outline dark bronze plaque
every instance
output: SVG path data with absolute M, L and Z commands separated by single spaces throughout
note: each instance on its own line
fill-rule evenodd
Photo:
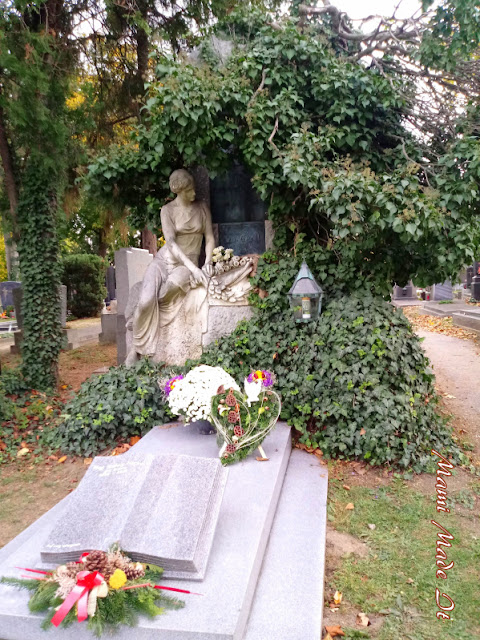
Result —
M 210 192 L 212 218 L 214 223 L 228 223 L 259 222 L 265 220 L 267 207 L 260 199 L 252 186 L 250 178 L 243 167 L 236 164 L 232 169 L 222 176 L 218 177 L 211 181 Z
M 226 248 L 233 248 L 235 255 L 260 254 L 265 252 L 265 226 L 264 222 L 244 222 L 242 223 L 221 223 L 218 225 L 219 229 L 219 244 Z

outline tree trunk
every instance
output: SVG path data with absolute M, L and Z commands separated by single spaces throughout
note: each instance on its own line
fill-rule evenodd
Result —
M 141 249 L 147 249 L 151 254 L 155 256 L 157 252 L 157 236 L 146 227 L 141 232 Z

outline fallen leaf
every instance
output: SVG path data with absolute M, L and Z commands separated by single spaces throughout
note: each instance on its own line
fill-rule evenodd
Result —
M 58 460 L 58 456 L 57 456 L 53 454 L 49 456 L 49 459 L 54 460 Z
M 340 592 L 337 590 L 334 595 L 334 604 L 337 605 L 341 604 L 342 600 L 342 592 Z
M 67 389 L 67 385 L 63 384 L 65 385 L 61 385 L 61 389 L 65 390 Z
M 27 448 L 28 446 L 28 444 L 24 441 L 22 441 L 20 446 L 23 448 Z
M 136 443 L 140 441 L 140 437 L 138 436 L 134 436 L 132 437 L 131 437 L 129 442 L 130 446 L 134 446 Z
M 350 486 L 349 486 L 345 484 L 344 483 L 343 488 L 348 491 L 350 490 Z
M 323 456 L 323 451 L 321 449 L 317 448 L 314 452 L 316 456 L 321 457 Z
M 5 451 L 7 448 L 7 446 L 5 442 L 1 441 L 0 442 L 0 451 Z
M 330 606 L 330 611 L 333 613 L 335 613 L 339 611 L 339 607 Z
M 66 455 L 62 456 L 62 457 L 58 459 L 57 464 L 61 464 L 65 462 L 67 460 L 67 456 Z
M 83 460 L 85 466 L 87 466 L 91 464 L 93 460 L 93 458 L 85 458 L 84 461 Z
M 444 397 L 448 399 L 455 399 L 457 398 L 453 395 L 449 394 L 445 394 Z
M 116 447 L 113 451 L 111 455 L 113 456 L 115 455 L 119 455 L 124 453 L 130 449 L 130 445 L 125 443 Z
M 338 636 L 345 636 L 345 634 L 340 625 L 334 625 L 332 626 L 325 626 L 325 628 L 327 632 L 332 638 Z
M 360 435 L 365 435 L 366 431 L 363 427 L 360 431 Z
M 31 451 L 27 448 L 25 447 L 21 449 L 17 452 L 17 457 L 22 457 L 29 453 Z
M 375 530 L 376 529 L 376 525 L 374 524 L 368 524 L 368 528 L 371 530 Z
M 268 461 L 269 459 L 265 457 L 256 457 L 256 460 L 259 461 Z
M 413 584 L 414 582 L 415 581 L 411 578 L 407 578 L 406 582 L 409 584 Z
M 352 503 L 348 503 L 345 508 L 347 510 L 353 510 L 354 508 L 354 504 Z
M 370 625 L 371 624 L 369 619 L 365 613 L 361 612 L 357 614 L 356 623 L 359 625 L 366 627 Z
M 332 636 L 328 633 L 324 636 L 324 639 L 322 640 L 332 640 Z

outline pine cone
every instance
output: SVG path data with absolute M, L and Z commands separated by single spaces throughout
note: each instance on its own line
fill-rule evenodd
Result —
M 85 561 L 84 566 L 85 570 L 90 571 L 99 571 L 103 576 L 107 563 L 107 554 L 100 550 L 95 550 L 90 552 Z
M 76 578 L 76 576 L 80 571 L 84 570 L 84 566 L 83 563 L 77 562 L 68 562 L 70 563 L 66 563 L 65 568 L 64 575 L 71 578 Z
M 132 563 L 131 559 L 123 554 L 119 551 L 107 553 L 107 558 L 104 576 L 107 581 L 112 576 L 116 569 L 119 569 L 125 572 L 127 567 Z
M 131 563 L 123 569 L 124 570 L 128 580 L 134 580 L 144 576 L 145 575 L 145 571 L 141 563 Z

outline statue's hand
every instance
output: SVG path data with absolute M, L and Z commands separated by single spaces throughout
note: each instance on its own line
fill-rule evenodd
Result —
M 208 286 L 208 278 L 206 274 L 202 270 L 197 267 L 191 273 L 191 281 L 194 286 L 204 286 L 206 289 Z
M 212 277 L 215 273 L 215 269 L 214 265 L 210 262 L 206 262 L 202 268 L 202 271 L 208 275 L 206 276 Z

